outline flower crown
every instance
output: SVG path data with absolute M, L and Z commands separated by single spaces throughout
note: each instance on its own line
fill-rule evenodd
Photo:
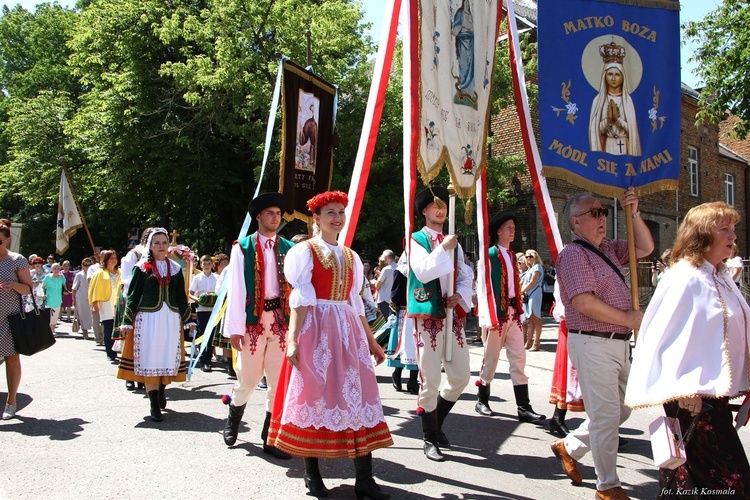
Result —
M 332 203 L 341 203 L 346 207 L 348 204 L 348 195 L 341 191 L 326 191 L 315 196 L 306 202 L 308 209 L 311 213 L 315 213 L 319 208 Z

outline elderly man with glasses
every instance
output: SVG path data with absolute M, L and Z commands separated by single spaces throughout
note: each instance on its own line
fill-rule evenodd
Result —
M 619 427 L 629 416 L 630 410 L 622 404 L 630 368 L 630 340 L 633 330 L 639 327 L 643 314 L 633 308 L 629 286 L 625 279 L 623 267 L 628 261 L 628 241 L 605 238 L 607 210 L 591 194 L 579 194 L 570 199 L 564 213 L 575 238 L 560 252 L 556 268 L 569 331 L 568 344 L 570 361 L 576 366 L 588 417 L 578 428 L 552 445 L 552 452 L 561 460 L 565 472 L 574 484 L 581 484 L 582 478 L 576 463 L 591 449 L 598 481 L 596 499 L 625 499 L 629 498 L 622 488 L 617 472 L 617 460 Z M 630 187 L 621 197 L 621 206 L 632 208 L 635 247 L 637 259 L 647 256 L 655 249 L 650 231 L 640 216 L 637 195 Z

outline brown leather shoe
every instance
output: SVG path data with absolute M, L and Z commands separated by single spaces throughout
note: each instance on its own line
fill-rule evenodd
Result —
M 629 500 L 630 498 L 621 487 L 615 487 L 605 490 L 596 492 L 595 499 L 608 500 Z
M 551 445 L 551 449 L 555 456 L 557 458 L 561 460 L 564 471 L 571 480 L 574 485 L 580 485 L 582 482 L 582 477 L 580 473 L 577 469 L 577 461 L 570 456 L 565 448 L 563 439 L 558 439 Z

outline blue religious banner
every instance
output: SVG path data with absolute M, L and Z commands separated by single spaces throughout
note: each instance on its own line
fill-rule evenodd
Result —
M 681 110 L 679 2 L 664 0 L 538 0 L 539 115 L 543 172 L 545 176 L 563 179 L 604 196 L 618 196 L 631 185 L 642 195 L 666 189 L 676 190 L 679 173 Z

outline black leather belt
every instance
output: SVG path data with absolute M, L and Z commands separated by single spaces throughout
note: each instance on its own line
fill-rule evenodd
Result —
M 609 332 L 588 331 L 576 330 L 571 330 L 568 332 L 577 334 L 593 336 L 602 338 L 606 338 L 618 340 L 622 340 L 626 341 L 630 339 L 632 335 L 632 332 L 627 333 Z
M 265 299 L 264 301 L 264 305 L 263 307 L 264 311 L 273 311 L 279 309 L 281 306 L 279 297 L 275 297 L 277 298 Z

